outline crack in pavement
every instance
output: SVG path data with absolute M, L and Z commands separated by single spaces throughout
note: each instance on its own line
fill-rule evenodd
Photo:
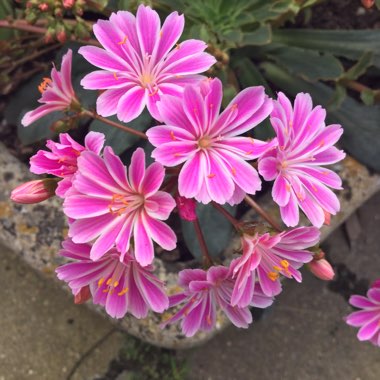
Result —
M 104 343 L 110 336 L 118 330 L 117 328 L 113 328 L 109 331 L 102 337 L 91 346 L 87 351 L 83 353 L 76 363 L 73 366 L 71 370 L 66 379 L 67 380 L 72 380 L 73 377 L 76 372 L 80 367 L 83 362 L 92 354 L 94 350 Z

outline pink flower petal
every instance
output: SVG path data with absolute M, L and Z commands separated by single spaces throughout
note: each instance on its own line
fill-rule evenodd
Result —
M 168 125 L 163 125 L 155 127 L 149 129 L 146 134 L 147 134 L 150 143 L 156 147 L 160 147 L 161 145 L 166 143 L 170 143 L 174 141 L 194 141 L 193 135 L 185 130 L 185 129 L 172 126 Z M 194 144 L 195 146 L 195 141 Z
M 296 197 L 293 192 L 291 192 L 288 204 L 284 207 L 280 207 L 281 217 L 286 226 L 291 227 L 293 227 L 297 225 L 299 221 L 299 212 L 298 205 Z
M 180 195 L 190 198 L 195 197 L 200 189 L 203 179 L 208 173 L 206 173 L 206 158 L 204 152 L 197 152 L 193 157 L 186 161 L 180 172 L 178 179 L 178 187 Z
M 135 222 L 133 236 L 134 234 L 135 250 L 135 255 L 136 259 L 141 266 L 146 266 L 152 263 L 154 256 L 153 244 L 151 239 L 148 234 L 145 228 L 143 219 L 140 214 L 139 220 Z
M 144 178 L 141 184 L 141 190 L 145 195 L 146 198 L 152 195 L 158 191 L 164 179 L 165 173 L 163 166 L 160 163 L 156 162 L 149 166 L 146 170 Z
M 123 71 L 128 70 L 128 66 L 124 60 L 113 53 L 105 50 L 98 47 L 92 46 L 82 46 L 77 52 L 82 55 L 85 59 L 95 66 L 105 70 L 108 70 L 113 72 L 118 71 Z
M 279 206 L 283 207 L 287 205 L 289 201 L 290 197 L 290 191 L 291 191 L 289 182 L 281 175 L 279 175 L 276 179 L 273 185 L 272 191 L 272 195 L 273 199 Z
M 53 106 L 49 104 L 45 104 L 38 107 L 32 111 L 27 112 L 23 117 L 21 121 L 21 124 L 25 127 L 29 126 L 31 124 L 37 120 L 50 113 L 61 110 L 65 109 L 67 107 L 62 107 L 62 105 L 57 105 Z
M 159 38 L 160 24 L 160 20 L 158 14 L 148 6 L 140 5 L 137 10 L 136 19 L 136 27 L 138 39 L 140 43 L 141 51 L 143 55 L 145 54 L 152 55 L 153 50 Z
M 165 220 L 168 218 L 175 206 L 175 201 L 171 195 L 165 192 L 157 191 L 155 194 L 150 196 L 145 202 L 145 209 L 148 215 L 154 219 Z
M 100 154 L 100 152 L 103 147 L 105 140 L 105 135 L 101 133 L 97 132 L 90 131 L 86 136 L 85 139 L 85 146 L 88 150 L 92 151 L 96 154 Z
M 81 80 L 80 84 L 86 89 L 92 90 L 105 89 L 117 89 L 124 88 L 125 93 L 129 87 L 130 89 L 134 84 L 129 78 L 125 78 L 115 71 L 113 72 L 101 70 L 97 70 L 88 74 Z
M 192 141 L 174 141 L 169 143 L 164 144 L 155 149 L 152 153 L 152 157 L 163 165 L 171 167 L 187 161 L 196 155 L 196 143 Z
M 266 157 L 264 158 L 259 160 L 258 165 L 258 170 L 260 174 L 266 181 L 270 181 L 276 178 L 278 172 L 277 165 L 277 159 L 273 157 Z
M 120 99 L 117 105 L 117 115 L 120 120 L 124 122 L 128 122 L 136 118 L 140 115 L 144 108 L 146 104 L 146 99 L 147 95 L 145 89 L 139 86 L 136 86 L 129 89 Z
M 111 116 L 117 113 L 118 104 L 121 98 L 126 92 L 130 88 L 122 88 L 120 89 L 113 89 L 107 90 L 100 95 L 97 100 L 97 113 L 104 117 Z
M 145 154 L 143 149 L 142 148 L 138 148 L 133 154 L 132 156 L 128 174 L 131 186 L 137 191 L 141 186 L 143 180 L 145 176 Z

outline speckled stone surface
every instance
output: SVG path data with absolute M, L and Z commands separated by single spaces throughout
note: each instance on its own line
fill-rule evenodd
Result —
M 10 154 L 0 142 L 0 179 L 1 183 L 0 196 L 0 241 L 19 255 L 30 265 L 44 275 L 55 279 L 54 268 L 63 263 L 63 259 L 57 256 L 57 252 L 63 239 L 67 233 L 67 229 L 59 198 L 51 199 L 43 203 L 34 205 L 20 205 L 12 203 L 8 198 L 11 190 L 22 183 L 35 178 L 28 171 L 26 167 Z M 344 162 L 333 167 L 343 178 L 345 190 L 338 193 L 343 209 L 337 217 L 333 217 L 331 225 L 323 228 L 323 238 L 325 238 L 359 206 L 380 188 L 380 176 L 370 174 L 367 169 L 351 158 L 347 158 Z M 145 320 L 138 320 L 129 316 L 120 321 L 113 321 L 129 333 L 153 344 L 171 348 L 186 348 L 200 344 L 209 339 L 229 324 L 222 315 L 218 319 L 217 328 L 211 333 L 200 332 L 191 338 L 185 338 L 180 332 L 178 325 L 170 326 L 162 330 L 158 326 L 167 315 L 159 315 L 151 313 Z M 174 293 L 177 288 L 177 277 L 175 273 L 167 270 L 162 261 L 156 260 L 157 275 L 166 282 L 169 293 Z M 267 197 L 263 199 L 262 206 L 279 219 L 278 209 Z M 239 240 L 235 238 L 226 250 L 226 257 L 239 245 Z M 254 211 L 247 213 L 242 219 L 249 221 L 256 219 Z M 105 315 L 102 310 L 88 302 L 88 306 Z

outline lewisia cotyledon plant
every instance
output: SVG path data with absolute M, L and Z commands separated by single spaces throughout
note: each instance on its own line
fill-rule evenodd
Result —
M 296 97 L 293 108 L 289 100 L 283 93 L 279 93 L 270 118 L 271 123 L 276 133 L 278 144 L 277 148 L 267 152 L 259 158 L 258 170 L 266 181 L 275 180 L 272 192 L 273 199 L 280 207 L 282 219 L 287 226 L 296 226 L 299 221 L 299 207 L 303 211 L 314 226 L 321 227 L 325 220 L 326 213 L 335 215 L 340 208 L 340 203 L 336 196 L 328 187 L 335 189 L 341 189 L 341 178 L 335 173 L 321 165 L 333 164 L 343 159 L 346 154 L 333 146 L 339 139 L 343 132 L 341 126 L 336 124 L 325 126 L 326 111 L 319 106 L 313 108 L 312 100 L 309 94 L 300 93 Z
M 196 86 L 187 86 L 184 91 L 183 99 L 170 95 L 163 95 L 158 105 L 162 120 L 166 124 L 149 129 L 147 133 L 149 140 L 156 148 L 151 154 L 156 160 L 166 166 L 174 166 L 184 163 L 178 178 L 178 188 L 180 195 L 205 203 L 212 201 L 222 204 L 227 203 L 236 204 L 241 202 L 246 193 L 252 194 L 261 189 L 261 182 L 256 171 L 247 161 L 257 158 L 277 144 L 275 140 L 268 143 L 248 137 L 239 136 L 256 126 L 268 116 L 272 109 L 272 102 L 265 94 L 263 87 L 251 87 L 244 90 L 236 96 L 221 114 L 219 115 L 223 93 L 221 80 L 217 79 L 206 79 Z
M 36 155 L 32 156 L 30 160 L 30 172 L 37 174 L 48 174 L 63 178 L 58 183 L 56 194 L 63 198 L 72 185 L 72 180 L 77 170 L 77 161 L 79 156 L 85 151 L 90 151 L 99 156 L 104 144 L 105 137 L 102 133 L 94 132 L 89 132 L 85 138 L 84 147 L 71 138 L 69 134 L 63 133 L 59 135 L 59 142 L 55 142 L 51 140 L 47 141 L 46 146 L 51 151 L 39 150 Z
M 72 105 L 75 104 L 80 105 L 75 95 L 71 80 L 72 55 L 72 51 L 70 49 L 62 58 L 61 70 L 60 73 L 54 66 L 51 72 L 51 78 L 44 78 L 43 81 L 38 88 L 42 95 L 39 102 L 44 104 L 31 111 L 26 113 L 21 121 L 22 125 L 26 127 L 47 114 L 57 111 L 64 111 L 69 110 Z
M 98 260 L 107 252 L 115 246 L 121 254 L 120 260 L 123 261 L 124 255 L 130 250 L 130 242 L 132 235 L 134 240 L 134 253 L 137 261 L 143 266 L 151 264 L 154 257 L 153 240 L 163 248 L 169 250 L 175 249 L 176 243 L 176 235 L 169 226 L 161 221 L 167 219 L 175 206 L 175 201 L 170 194 L 159 190 L 163 180 L 165 171 L 161 164 L 153 163 L 145 170 L 145 153 L 140 147 L 133 153 L 127 176 L 126 168 L 110 147 L 105 147 L 102 158 L 92 152 L 83 152 L 78 160 L 78 169 L 73 182 L 73 189 L 65 199 L 63 207 L 65 214 L 74 220 L 70 225 L 69 235 L 75 243 L 85 243 L 94 241 L 90 256 L 94 260 Z
M 90 257 L 91 246 L 87 244 L 75 244 L 68 238 L 63 244 L 59 254 L 74 261 L 56 268 L 58 278 L 67 282 L 75 296 L 79 289 L 89 286 L 94 304 L 99 304 L 105 307 L 106 312 L 113 318 L 121 318 L 128 312 L 138 318 L 145 318 L 150 310 L 161 313 L 170 305 L 162 282 L 152 273 L 154 267 L 150 266 L 143 267 L 135 260 L 132 249 L 124 254 L 120 261 L 120 254 L 113 248 L 97 261 L 93 261 Z
M 303 264 L 311 261 L 313 257 L 313 253 L 305 249 L 313 246 L 318 243 L 320 237 L 320 233 L 318 229 L 314 227 L 300 227 L 287 231 L 272 235 L 267 233 L 261 235 L 257 233 L 253 236 L 245 234 L 242 237 L 242 242 L 243 252 L 242 256 L 232 261 L 230 268 L 233 277 L 236 281 L 234 287 L 230 304 L 244 307 L 250 304 L 254 291 L 256 280 L 259 283 L 264 294 L 270 297 L 278 295 L 281 291 L 280 275 L 290 278 L 294 278 L 296 281 L 301 282 L 302 278 L 301 274 L 298 270 Z
M 349 302 L 351 305 L 362 310 L 353 312 L 346 317 L 346 322 L 351 326 L 360 327 L 357 336 L 360 341 L 370 341 L 375 345 L 380 347 L 380 279 L 377 279 L 372 285 L 367 293 L 367 297 L 358 295 L 354 295 L 350 297 Z
M 187 40 L 176 44 L 182 33 L 184 26 L 184 17 L 176 12 L 170 13 L 161 28 L 159 15 L 148 6 L 140 5 L 135 16 L 125 11 L 120 11 L 111 15 L 109 21 L 100 20 L 94 25 L 93 30 L 96 37 L 105 49 L 92 46 L 81 47 L 79 51 L 88 61 L 103 70 L 96 71 L 85 76 L 81 83 L 84 88 L 107 90 L 97 99 L 97 112 L 103 116 L 110 116 L 116 114 L 121 121 L 128 122 L 140 115 L 146 105 L 150 113 L 155 119 L 161 120 L 156 104 L 163 94 L 168 94 L 180 97 L 185 85 L 198 82 L 203 77 L 198 74 L 208 70 L 216 61 L 214 57 L 204 52 L 208 44 L 199 40 Z

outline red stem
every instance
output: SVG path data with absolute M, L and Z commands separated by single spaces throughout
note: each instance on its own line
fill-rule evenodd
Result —
M 210 255 L 209 254 L 207 246 L 201 229 L 198 219 L 194 221 L 193 220 L 193 224 L 195 229 L 196 235 L 198 239 L 203 257 L 206 265 L 209 266 L 213 265 L 213 261 Z
M 105 123 L 112 126 L 124 131 L 135 135 L 141 138 L 146 139 L 147 139 L 147 135 L 144 133 L 140 131 L 135 130 L 127 126 L 122 125 L 118 123 L 103 117 L 95 113 L 88 110 L 82 110 L 82 115 L 88 116 L 92 118 L 96 119 Z
M 278 225 L 276 221 L 274 221 L 272 217 L 251 198 L 247 195 L 246 195 L 244 199 L 248 205 L 249 205 L 264 219 L 275 229 L 278 231 L 280 231 L 282 230 L 280 226 Z
M 217 209 L 235 228 L 235 229 L 239 231 L 240 229 L 240 222 L 236 219 L 226 210 L 219 204 L 213 201 L 211 203 L 213 207 Z

